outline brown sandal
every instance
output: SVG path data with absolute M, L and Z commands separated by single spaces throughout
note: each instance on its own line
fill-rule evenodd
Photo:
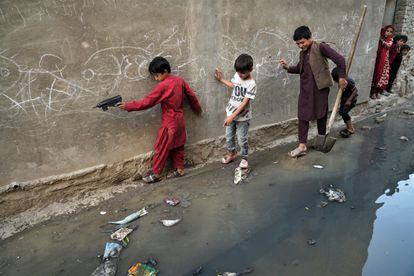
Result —
M 306 150 L 303 150 L 298 147 L 288 153 L 289 156 L 293 158 L 297 158 L 301 156 L 306 155 L 306 151 L 308 150 L 304 149 Z

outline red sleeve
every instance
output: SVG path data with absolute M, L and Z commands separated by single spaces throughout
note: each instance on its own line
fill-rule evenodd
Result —
M 147 109 L 152 107 L 161 102 L 166 96 L 164 92 L 164 86 L 160 83 L 161 84 L 157 84 L 155 88 L 145 97 L 141 99 L 125 103 L 125 108 L 128 112 L 133 111 L 137 111 Z
M 193 91 L 185 81 L 183 81 L 184 88 L 184 92 L 187 98 L 192 109 L 196 114 L 200 114 L 202 113 L 202 109 L 200 103 L 197 98 L 195 93 Z

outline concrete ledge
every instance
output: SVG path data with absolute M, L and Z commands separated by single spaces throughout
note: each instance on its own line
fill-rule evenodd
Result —
M 91 192 L 117 185 L 126 184 L 136 181 L 147 171 L 150 164 L 151 153 L 146 153 L 112 164 L 103 164 L 73 172 L 24 182 L 13 182 L 6 186 L 0 188 L 0 218 L 15 215 L 33 208 L 43 208 L 55 202 L 67 202 L 76 197 L 81 197 Z M 261 151 L 282 144 L 296 141 L 297 125 L 297 119 L 291 119 L 286 121 L 254 128 L 250 130 L 250 152 Z M 225 136 L 203 140 L 186 148 L 186 163 L 197 169 L 206 164 L 218 161 L 225 151 Z M 396 95 L 384 97 L 380 100 L 366 102 L 359 105 L 352 111 L 353 118 L 357 120 L 382 111 L 388 107 L 391 107 L 406 101 L 405 97 L 401 98 Z M 316 134 L 316 129 L 312 127 L 309 136 L 311 140 Z M 339 126 L 343 124 L 338 115 L 335 125 Z

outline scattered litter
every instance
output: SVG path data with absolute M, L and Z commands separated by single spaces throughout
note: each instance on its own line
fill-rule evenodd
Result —
M 409 141 L 409 138 L 405 136 L 402 136 L 398 139 L 405 141 Z
M 318 169 L 322 169 L 325 167 L 321 165 L 313 165 L 313 167 Z
M 192 273 L 192 275 L 199 275 L 201 272 L 203 268 L 201 265 L 200 267 L 196 268 Z
M 376 118 L 374 119 L 377 124 L 384 122 L 385 119 L 387 115 L 386 113 L 383 115 L 378 117 L 374 117 Z
M 153 258 L 149 258 L 144 262 L 143 263 L 143 264 L 150 265 L 153 267 L 157 266 L 158 265 L 158 261 Z
M 107 242 L 105 248 L 103 258 L 105 260 L 109 258 L 115 258 L 119 257 L 120 253 L 122 249 L 122 247 L 120 244 L 116 243 Z
M 100 214 L 102 215 L 104 215 L 108 212 L 104 211 L 101 211 Z
M 135 264 L 128 269 L 128 276 L 155 276 L 157 275 L 159 271 L 152 267 L 148 265 L 139 262 Z
M 145 207 L 144 208 L 126 217 L 122 220 L 116 221 L 111 221 L 107 223 L 112 224 L 116 224 L 123 225 L 132 222 L 132 221 L 137 219 L 147 214 L 148 214 L 148 212 Z
M 106 260 L 102 263 L 92 272 L 91 276 L 115 276 L 117 271 L 117 260 L 115 259 L 108 259 L 110 260 Z
M 165 220 L 160 220 L 160 221 L 164 226 L 169 227 L 173 226 L 177 224 L 182 220 L 180 219 L 163 219 Z
M 221 272 L 217 273 L 217 276 L 238 276 L 252 273 L 254 270 L 254 268 L 250 267 L 251 268 L 246 268 L 246 269 L 240 272 Z
M 305 210 L 308 211 L 310 210 L 310 208 L 306 206 L 305 205 Z
M 327 206 L 328 204 L 329 203 L 324 201 L 322 202 L 318 205 L 320 208 L 323 208 Z
M 133 230 L 125 227 L 121 228 L 116 231 L 110 236 L 111 238 L 112 239 L 120 241 L 124 240 Z
M 280 162 L 278 161 L 274 161 L 273 164 L 278 164 Z
M 414 111 L 406 110 L 405 110 L 402 112 L 408 115 L 414 115 Z
M 373 128 L 370 126 L 365 126 L 367 125 L 363 126 L 362 125 L 361 129 L 367 131 L 371 130 Z
M 378 150 L 385 150 L 385 147 L 374 147 Z
M 346 202 L 347 199 L 345 193 L 341 189 L 337 188 L 329 188 L 326 190 L 322 188 L 319 190 L 320 194 L 324 194 L 327 197 L 329 201 L 336 201 L 342 203 L 342 202 Z
M 235 169 L 234 176 L 234 184 L 238 184 L 245 180 L 248 176 L 251 170 L 251 168 L 247 168 L 245 169 L 238 167 Z
M 310 239 L 307 241 L 308 245 L 314 246 L 312 245 L 315 245 L 317 243 L 316 240 L 312 239 Z
M 171 206 L 175 206 L 179 204 L 180 202 L 180 200 L 175 198 L 171 198 L 173 199 L 165 199 L 165 203 Z

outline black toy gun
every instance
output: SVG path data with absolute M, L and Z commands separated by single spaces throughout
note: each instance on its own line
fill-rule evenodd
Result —
M 98 103 L 94 108 L 102 108 L 103 111 L 107 111 L 110 106 L 114 107 L 117 106 L 118 103 L 122 102 L 122 97 L 119 95 L 112 97 L 104 100 Z

